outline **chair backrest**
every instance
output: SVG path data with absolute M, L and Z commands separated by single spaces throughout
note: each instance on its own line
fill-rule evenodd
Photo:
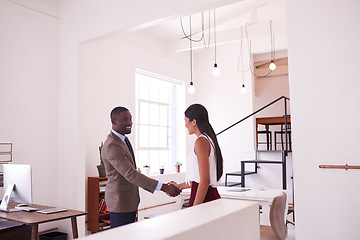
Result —
M 283 124 L 281 124 L 281 131 L 285 131 L 285 128 L 287 128 L 289 132 L 291 129 L 291 123 L 287 123 L 287 125 Z
M 287 201 L 287 196 L 284 192 L 283 195 L 275 197 L 271 205 L 270 212 L 270 223 L 272 228 L 275 235 L 278 240 L 285 240 L 287 236 L 287 229 L 285 221 L 285 212 Z

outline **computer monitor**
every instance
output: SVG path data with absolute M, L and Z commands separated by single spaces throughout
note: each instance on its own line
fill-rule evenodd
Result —
M 1 204 L 1 210 L 7 210 L 7 204 L 9 201 L 27 204 L 32 204 L 32 182 L 31 167 L 30 165 L 14 164 L 4 164 L 3 167 L 4 194 L 3 200 Z M 4 205 L 3 201 L 6 201 L 6 206 Z

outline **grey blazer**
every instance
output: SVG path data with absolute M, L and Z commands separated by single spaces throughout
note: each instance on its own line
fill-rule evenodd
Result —
M 152 193 L 155 191 L 158 181 L 155 180 L 144 175 L 137 171 L 135 162 L 130 152 L 124 142 L 117 136 L 114 133 L 110 132 L 103 146 L 101 153 L 105 167 L 106 175 L 108 179 L 105 191 L 105 199 L 107 207 L 110 212 L 131 212 L 137 210 L 140 200 L 138 186 Z

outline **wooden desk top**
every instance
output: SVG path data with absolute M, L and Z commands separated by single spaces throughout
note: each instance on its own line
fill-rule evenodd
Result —
M 0 218 L 6 219 L 23 223 L 28 224 L 37 224 L 54 221 L 85 215 L 87 214 L 87 212 L 68 209 L 67 211 L 55 213 L 47 214 L 45 214 L 34 212 L 19 211 L 15 212 L 6 212 L 0 211 Z M 54 207 L 35 204 L 32 204 L 28 206 L 30 207 L 34 207 L 39 209 L 40 210 L 51 208 L 53 208 Z M 9 208 L 14 208 L 17 204 L 18 203 L 11 202 L 9 204 Z
M 275 125 L 284 124 L 285 122 L 285 116 L 279 116 L 275 117 L 266 117 L 256 118 L 256 125 L 260 124 L 267 125 Z M 289 114 L 287 117 L 287 123 L 291 123 L 291 118 Z

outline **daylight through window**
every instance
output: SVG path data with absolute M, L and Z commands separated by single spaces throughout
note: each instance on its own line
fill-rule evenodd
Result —
M 134 120 L 136 137 L 135 151 L 137 163 L 139 167 L 146 165 L 150 165 L 152 173 L 157 172 L 160 167 L 164 167 L 166 172 L 173 171 L 176 162 L 183 158 L 185 149 L 184 147 L 185 143 L 183 121 L 184 99 L 184 87 L 182 82 L 147 72 L 137 69 L 136 74 L 136 93 L 135 97 L 136 105 L 136 112 Z

